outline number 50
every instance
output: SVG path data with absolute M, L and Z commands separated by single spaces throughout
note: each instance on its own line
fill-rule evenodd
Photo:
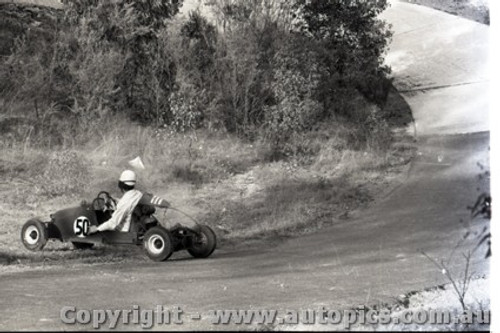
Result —
M 87 235 L 89 230 L 90 224 L 89 220 L 85 217 L 80 217 L 76 219 L 74 225 L 74 232 L 76 236 L 83 237 Z

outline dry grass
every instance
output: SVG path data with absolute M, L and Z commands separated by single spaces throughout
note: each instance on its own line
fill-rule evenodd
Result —
M 230 234 L 237 239 L 246 239 L 254 237 L 261 238 L 273 238 L 277 236 L 287 236 L 314 231 L 324 226 L 334 223 L 337 218 L 336 214 L 349 211 L 349 205 L 356 206 L 368 202 L 370 198 L 366 193 L 350 186 L 349 182 L 343 179 L 332 181 L 322 179 L 312 180 L 298 180 L 288 179 L 280 183 L 274 184 L 263 189 L 261 194 L 250 200 L 241 200 L 230 202 L 223 209 L 222 214 L 215 214 L 208 218 L 209 223 L 218 223 L 230 228 Z
M 299 139 L 303 147 L 286 160 L 273 161 L 269 159 L 270 147 L 263 143 L 241 141 L 229 135 L 204 131 L 182 134 L 161 130 L 155 130 L 124 122 L 104 125 L 82 145 L 69 144 L 57 151 L 35 148 L 31 140 L 3 145 L 0 160 L 0 173 L 5 181 L 0 186 L 0 190 L 6 199 L 0 205 L 0 262 L 45 265 L 76 262 L 92 263 L 134 260 L 145 256 L 137 247 L 98 246 L 95 250 L 73 251 L 71 244 L 49 243 L 44 252 L 32 253 L 24 249 L 20 240 L 20 231 L 24 222 L 37 215 L 46 221 L 50 214 L 60 209 L 76 205 L 83 199 L 91 200 L 99 191 L 106 190 L 119 198 L 115 179 L 123 169 L 130 168 L 128 161 L 140 155 L 147 169 L 139 170 L 140 188 L 165 197 L 175 206 L 189 213 L 215 229 L 222 244 L 239 243 L 243 240 L 294 236 L 315 231 L 349 217 L 350 211 L 368 206 L 377 192 L 385 188 L 392 178 L 401 174 L 413 154 L 413 140 L 399 132 L 389 149 L 382 151 L 366 145 L 364 149 L 352 150 L 353 130 L 339 123 L 336 127 L 329 124 Z M 185 218 L 169 210 L 166 215 L 157 214 L 165 225 L 187 222 Z
M 412 145 L 396 147 L 401 135 L 394 141 L 387 119 L 403 115 L 402 124 L 410 113 L 402 100 L 381 111 L 358 94 L 344 101 L 338 117 L 307 133 L 290 135 L 283 146 L 273 146 L 263 141 L 247 142 L 230 135 L 206 130 L 184 133 L 171 132 L 168 128 L 156 129 L 139 126 L 93 110 L 90 115 L 69 117 L 69 112 L 58 112 L 57 104 L 50 104 L 51 98 L 39 104 L 27 99 L 9 97 L 19 93 L 19 87 L 13 86 L 0 99 L 0 175 L 3 180 L 0 184 L 0 192 L 5 199 L 0 204 L 0 254 L 7 262 L 26 261 L 40 262 L 78 259 L 99 261 L 110 259 L 107 246 L 95 251 L 71 251 L 68 245 L 50 244 L 42 254 L 26 252 L 19 239 L 20 229 L 25 221 L 34 216 L 47 220 L 50 213 L 79 203 L 82 199 L 91 200 L 102 189 L 119 198 L 116 178 L 134 157 L 141 156 L 147 169 L 138 171 L 140 182 L 139 188 L 165 197 L 174 205 L 216 228 L 221 241 L 296 235 L 317 230 L 347 216 L 350 211 L 363 207 L 374 197 L 373 193 L 386 186 L 391 176 L 400 174 L 413 152 Z M 26 97 L 34 97 L 41 93 L 31 85 L 33 80 L 43 82 L 45 75 L 27 75 Z M 164 223 L 182 222 L 184 218 L 169 211 Z M 18 21 L 16 6 L 4 6 L 6 15 Z M 137 252 L 126 250 L 118 258 L 135 257 Z M 43 25 L 40 34 L 51 30 Z M 21 23 L 32 26 L 29 20 Z M 262 133 L 255 133 L 256 137 L 262 137 Z M 10 34 L 17 35 L 19 28 Z

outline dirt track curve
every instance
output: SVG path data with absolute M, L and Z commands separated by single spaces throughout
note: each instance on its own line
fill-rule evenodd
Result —
M 469 216 L 466 206 L 473 203 L 478 194 L 478 162 L 488 165 L 488 76 L 487 67 L 488 27 L 480 24 L 416 5 L 394 2 L 384 16 L 393 26 L 395 33 L 387 61 L 393 66 L 396 85 L 414 111 L 419 154 L 413 162 L 406 182 L 366 211 L 351 219 L 312 235 L 290 240 L 275 246 L 218 251 L 207 260 L 182 260 L 189 255 L 180 255 L 164 264 L 148 262 L 122 265 L 115 264 L 83 266 L 70 270 L 38 270 L 0 275 L 0 329 L 54 330 L 84 328 L 63 325 L 58 317 L 62 306 L 71 305 L 81 309 L 131 309 L 134 304 L 152 310 L 158 305 L 169 307 L 180 306 L 186 315 L 221 309 L 313 309 L 323 306 L 332 309 L 340 309 L 361 304 L 389 301 L 395 296 L 414 290 L 419 290 L 446 282 L 443 275 L 417 251 L 423 249 L 434 257 L 447 257 L 463 232 L 459 221 Z M 184 325 L 158 329 L 224 329 L 219 326 L 212 326 L 205 320 L 195 320 L 185 316 Z M 489 271 L 486 264 L 475 266 L 477 273 Z M 121 329 L 137 329 L 132 326 Z

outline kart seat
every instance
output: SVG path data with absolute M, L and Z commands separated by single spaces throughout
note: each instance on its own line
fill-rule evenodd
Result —
M 138 232 L 141 230 L 146 230 L 146 224 L 157 220 L 150 216 L 153 215 L 156 211 L 155 207 L 151 205 L 143 204 L 139 203 L 134 209 L 132 213 L 132 219 L 130 229 L 131 232 Z

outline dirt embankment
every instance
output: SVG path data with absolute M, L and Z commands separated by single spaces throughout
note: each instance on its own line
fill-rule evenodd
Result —
M 172 179 L 164 186 L 155 185 L 158 175 L 141 174 L 142 179 L 148 186 L 148 190 L 171 201 L 174 206 L 188 212 L 204 223 L 208 224 L 217 232 L 220 247 L 253 246 L 257 244 L 276 244 L 288 238 L 311 233 L 336 224 L 349 222 L 360 211 L 372 205 L 405 180 L 411 160 L 415 152 L 415 140 L 404 130 L 395 131 L 395 138 L 390 151 L 383 155 L 359 151 L 335 151 L 330 145 L 335 139 L 326 142 L 311 164 L 302 165 L 293 161 L 267 162 L 246 157 L 253 164 L 234 169 L 233 163 L 222 162 L 233 171 L 209 181 L 191 183 L 188 178 Z M 141 248 L 129 247 L 98 246 L 92 250 L 77 251 L 71 244 L 50 241 L 43 252 L 29 252 L 23 248 L 19 236 L 22 224 L 30 218 L 38 216 L 45 220 L 57 210 L 78 204 L 82 199 L 91 200 L 93 195 L 102 190 L 109 190 L 115 197 L 119 197 L 114 179 L 121 169 L 127 166 L 127 156 L 116 157 L 123 162 L 107 162 L 109 158 L 95 151 L 87 170 L 91 175 L 86 192 L 79 196 L 57 196 L 53 198 L 45 197 L 43 185 L 55 191 L 71 182 L 73 168 L 75 176 L 83 172 L 79 164 L 64 164 L 65 158 L 53 159 L 55 152 L 50 152 L 44 157 L 43 152 L 32 151 L 30 156 L 22 156 L 14 152 L 0 158 L 0 171 L 8 182 L 0 185 L 0 192 L 7 199 L 0 204 L 2 230 L 0 234 L 0 264 L 9 266 L 7 270 L 49 266 L 125 262 L 142 262 L 148 260 Z M 225 149 L 216 148 L 220 143 L 200 138 L 198 143 L 212 160 L 215 148 L 219 154 L 229 153 L 230 140 L 223 139 Z M 398 119 L 397 112 L 408 112 L 407 106 L 398 94 L 392 92 L 387 104 Z M 158 218 L 167 226 L 183 221 L 183 217 L 170 210 L 165 215 L 159 211 Z M 238 149 L 252 151 L 252 144 L 246 144 Z M 202 156 L 200 162 L 206 168 L 209 160 Z M 236 162 L 241 161 L 236 154 L 228 158 Z M 45 177 L 50 183 L 37 183 Z M 201 177 L 207 176 L 199 169 Z M 212 172 L 220 167 L 214 165 Z

